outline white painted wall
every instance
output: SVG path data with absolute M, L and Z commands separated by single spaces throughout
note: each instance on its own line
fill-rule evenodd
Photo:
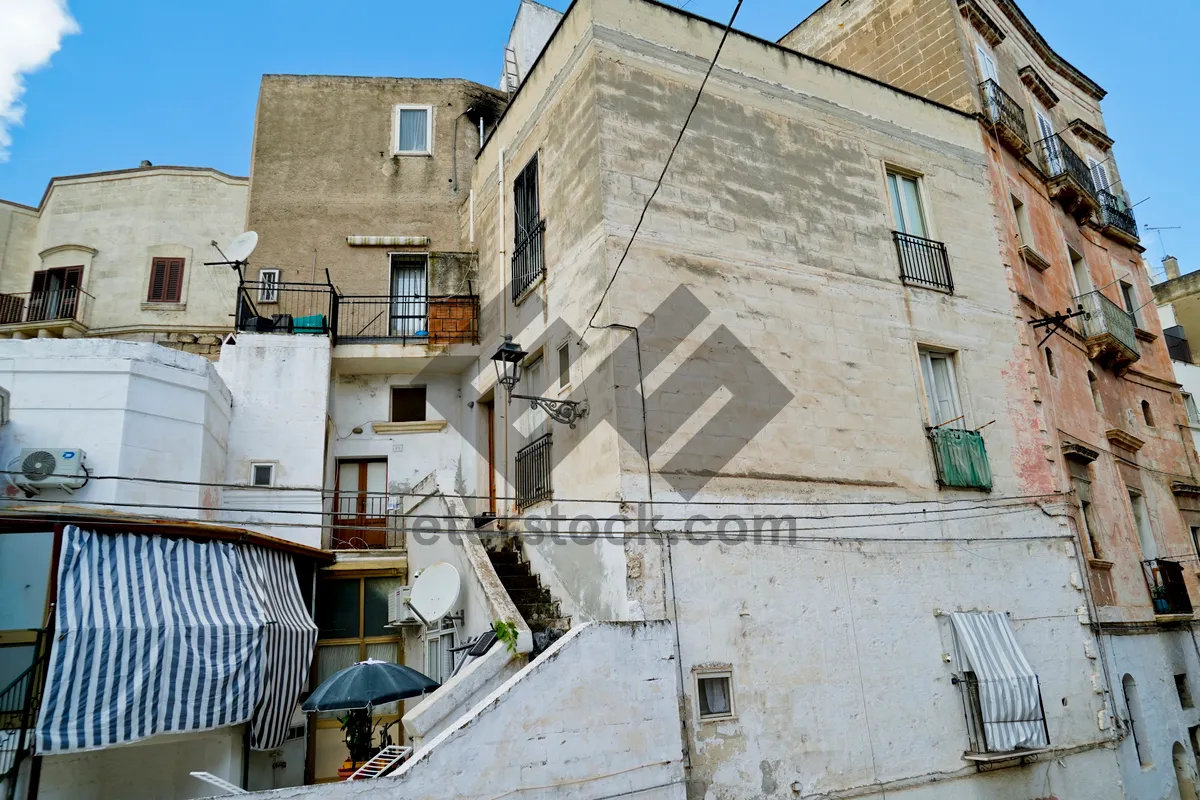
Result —
M 217 368 L 233 395 L 234 413 L 230 426 L 229 451 L 223 474 L 224 483 L 250 486 L 252 463 L 274 463 L 276 489 L 228 489 L 225 493 L 223 519 L 313 547 L 321 547 L 322 495 L 331 352 L 328 337 L 316 336 L 238 333 L 235 344 L 223 345 Z
M 627 795 L 658 800 L 682 800 L 685 796 L 678 708 L 678 686 L 671 625 L 664 622 L 596 623 L 573 630 L 422 749 L 394 776 L 368 781 L 293 788 L 258 796 L 274 798 L 328 798 L 393 796 L 408 798 L 487 798 L 514 792 L 522 798 L 597 798 Z
M 530 69 L 561 19 L 562 13 L 536 2 L 522 0 L 505 50 L 513 50 L 512 56 L 506 56 L 506 66 L 499 85 L 501 89 L 508 89 L 504 76 L 510 68 L 508 58 L 515 58 L 517 82 L 518 86 L 523 82 Z
M 220 494 L 214 489 L 195 485 L 175 485 L 123 480 L 100 480 L 100 476 L 177 480 L 195 484 L 220 482 L 228 439 L 232 397 L 212 364 L 202 357 L 148 344 L 92 339 L 63 340 L 0 340 L 0 385 L 11 391 L 11 420 L 0 443 L 0 463 L 15 469 L 22 448 L 81 448 L 87 455 L 87 466 L 97 478 L 73 494 L 60 490 L 44 492 L 38 499 L 61 503 L 80 502 L 111 504 L 115 511 L 198 519 L 215 519 Z M 16 487 L 8 486 L 5 495 L 10 502 L 24 499 Z
M 1172 359 L 1172 366 L 1176 380 L 1180 383 L 1183 392 L 1192 395 L 1196 402 L 1200 405 L 1200 366 L 1193 364 Z M 1168 304 L 1156 307 L 1163 328 L 1168 328 L 1179 324 L 1172 305 Z M 1200 426 L 1192 425 L 1191 430 L 1194 445 L 1200 452 Z M 1200 340 L 1196 343 L 1200 347 Z M 1193 353 L 1194 359 L 1197 354 Z

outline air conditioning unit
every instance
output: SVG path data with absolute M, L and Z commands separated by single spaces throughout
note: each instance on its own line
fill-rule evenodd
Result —
M 419 623 L 419 620 L 407 604 L 411 594 L 409 586 L 401 586 L 390 593 L 388 600 L 388 625 L 398 625 Z
M 88 476 L 85 464 L 85 453 L 80 449 L 32 448 L 23 449 L 17 461 L 17 474 L 13 476 L 13 483 L 30 497 L 43 491 L 59 489 L 71 491 L 81 488 L 87 483 Z

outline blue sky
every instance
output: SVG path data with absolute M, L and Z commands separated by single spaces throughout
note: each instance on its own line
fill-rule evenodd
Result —
M 12 127 L 9 161 L 0 164 L 0 197 L 36 206 L 50 176 L 137 166 L 142 159 L 165 164 L 207 165 L 235 174 L 247 174 L 257 88 L 262 73 L 312 73 L 383 76 L 462 77 L 495 85 L 502 62 L 502 50 L 518 0 L 444 0 L 429 4 L 391 0 L 98 0 L 68 0 L 81 32 L 66 37 L 49 65 L 25 77 L 24 124 Z M 1200 166 L 1191 149 L 1199 124 L 1200 49 L 1192 38 L 1200 22 L 1200 4 L 1193 0 L 1158 0 L 1145 4 L 1100 0 L 1025 0 L 1023 9 L 1058 52 L 1110 91 L 1103 108 L 1125 184 L 1134 202 L 1150 197 L 1136 209 L 1140 224 L 1184 227 L 1163 233 L 1167 250 L 1181 259 L 1185 270 L 1200 268 Z M 745 0 L 737 27 L 768 39 L 776 39 L 820 4 L 820 0 Z M 732 10 L 735 0 L 690 0 L 687 10 L 724 21 Z M 1162 254 L 1155 233 L 1143 235 L 1151 268 L 1156 270 Z M 570 0 L 544 0 L 549 5 L 564 10 Z

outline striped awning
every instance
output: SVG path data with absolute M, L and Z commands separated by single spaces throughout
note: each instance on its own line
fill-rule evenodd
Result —
M 978 683 L 979 704 L 987 752 L 1007 752 L 1022 748 L 1044 748 L 1048 746 L 1038 678 L 1018 645 L 1007 616 L 993 612 L 955 612 L 951 617 L 962 669 L 973 672 Z
M 410 246 L 419 247 L 428 246 L 430 239 L 426 236 L 386 236 L 352 235 L 346 237 L 348 245 L 353 246 Z
M 58 576 L 54 635 L 44 696 L 35 732 L 36 750 L 43 754 L 87 751 L 136 741 L 159 734 L 206 730 L 251 722 L 255 749 L 272 749 L 284 740 L 300 688 L 306 679 L 317 631 L 302 604 L 290 556 L 253 546 L 142 535 L 91 533 L 70 525 L 64 529 Z

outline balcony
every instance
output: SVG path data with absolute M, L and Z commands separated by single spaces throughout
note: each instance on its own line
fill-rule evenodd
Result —
M 336 316 L 336 292 L 330 284 L 268 282 L 243 282 L 239 287 L 236 315 L 236 329 L 244 332 L 325 335 L 330 334 L 332 323 Z
M 1068 211 L 1081 220 L 1100 210 L 1090 171 L 1084 161 L 1057 133 L 1037 142 L 1035 148 L 1038 165 L 1046 176 L 1050 196 L 1061 202 Z
M 1122 198 L 1104 190 L 1100 190 L 1097 194 L 1100 207 L 1098 217 L 1101 224 L 1101 232 L 1115 239 L 1131 246 L 1137 246 L 1140 242 L 1136 220 L 1131 209 Z
M 38 715 L 46 677 L 46 669 L 49 658 L 49 647 L 43 643 L 43 632 L 38 631 L 33 649 L 35 654 L 32 664 L 0 691 L 0 787 L 16 780 L 23 760 L 33 754 L 33 731 Z
M 1020 156 L 1028 154 L 1032 149 L 1023 108 L 994 81 L 990 79 L 980 84 L 983 114 L 1000 140 L 1006 144 Z
M 979 489 L 990 491 L 992 487 L 992 475 L 982 435 L 975 431 L 942 427 L 930 429 L 929 434 L 937 469 L 937 478 L 939 485 L 946 487 Z
M 892 231 L 899 259 L 901 280 L 906 284 L 953 293 L 953 282 L 950 270 L 947 250 L 944 243 L 896 231 Z
M 1135 326 L 1130 314 L 1106 297 L 1098 290 L 1076 297 L 1074 301 L 1084 309 L 1084 315 L 1080 318 L 1082 331 L 1090 358 L 1120 374 L 1131 364 L 1140 358 Z
M 29 338 L 33 337 L 72 338 L 82 336 L 88 329 L 86 321 L 94 299 L 89 293 L 78 287 L 70 287 L 22 293 L 10 293 L 0 294 L 0 338 Z
M 1192 364 L 1193 360 L 1185 330 L 1182 326 L 1177 325 L 1169 328 L 1165 328 L 1163 332 L 1169 355 L 1172 360 Z
M 383 295 L 379 296 L 338 296 L 337 303 L 336 340 L 338 344 L 367 344 L 390 343 L 432 345 L 478 344 L 479 297 L 471 295 L 447 296 L 413 296 Z
M 1193 610 L 1181 565 L 1173 561 L 1163 559 L 1147 560 L 1142 563 L 1144 575 L 1150 592 L 1156 617 L 1191 617 Z

